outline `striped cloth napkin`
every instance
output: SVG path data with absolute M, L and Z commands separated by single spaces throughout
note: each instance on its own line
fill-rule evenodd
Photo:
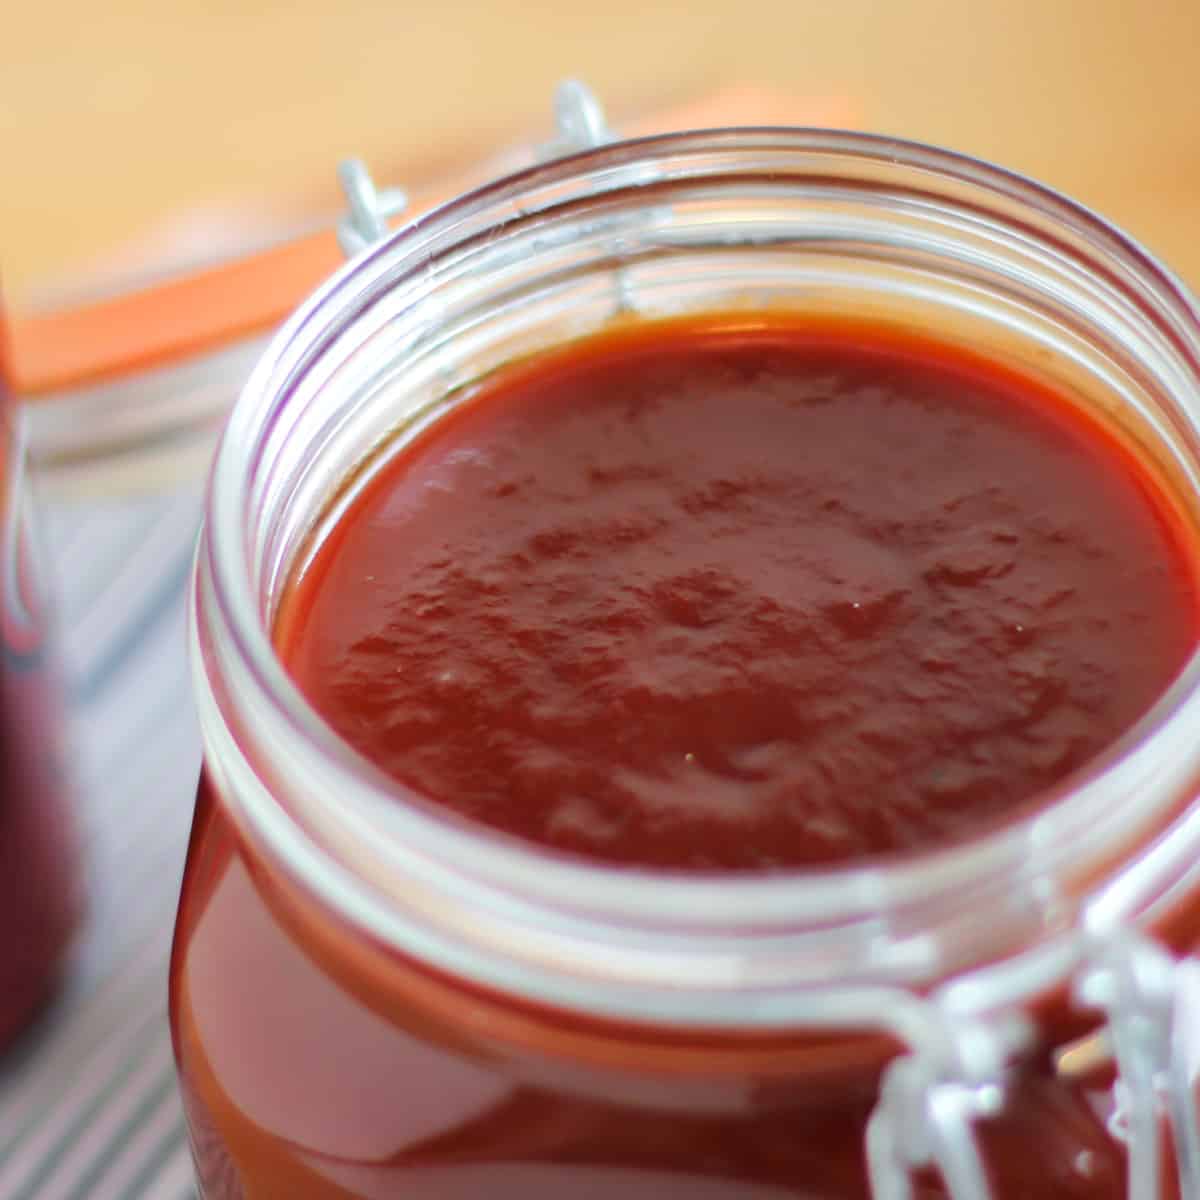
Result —
M 52 499 L 43 507 L 43 536 L 57 577 L 61 648 L 73 718 L 73 762 L 78 792 L 91 909 L 57 1000 L 17 1046 L 0 1059 L 0 1200 L 193 1200 L 195 1190 L 172 1060 L 166 1010 L 168 956 L 200 756 L 199 737 L 191 705 L 185 642 L 185 593 L 201 506 L 200 479 L 171 492 L 107 499 Z

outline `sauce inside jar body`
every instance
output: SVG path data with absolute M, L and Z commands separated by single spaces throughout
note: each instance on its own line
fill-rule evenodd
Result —
M 48 658 L 45 601 L 30 525 L 23 441 L 18 431 L 14 399 L 6 387 L 3 317 L 0 312 L 0 1050 L 23 1029 L 50 992 L 82 908 L 76 839 L 62 763 L 62 713 Z
M 939 343 L 860 324 L 717 316 L 611 332 L 507 369 L 373 473 L 285 598 L 275 633 L 280 655 L 315 707 L 349 743 L 445 814 L 555 852 L 640 872 L 800 872 L 919 852 L 970 838 L 1026 813 L 1131 726 L 1171 682 L 1196 642 L 1195 552 L 1173 503 L 1118 437 L 1041 384 Z M 861 1146 L 885 1051 L 871 1040 L 630 1027 L 529 1006 L 369 944 L 256 859 L 202 783 L 171 972 L 175 1038 L 204 1197 L 556 1199 L 569 1192 L 594 1200 L 847 1198 L 868 1195 Z M 1123 1197 L 1124 1152 L 1108 1132 L 1109 1094 L 1056 1074 L 1049 1053 L 1034 1056 L 982 1138 L 1000 1197 Z
M 1087 762 L 1132 724 L 1165 689 L 1193 648 L 1197 625 L 1196 575 L 1177 516 L 1127 450 L 1060 396 L 959 350 L 877 327 L 721 317 L 617 331 L 509 371 L 390 461 L 357 499 L 285 603 L 278 625 L 279 651 L 313 705 L 351 745 L 423 797 L 522 840 L 620 866 L 749 871 L 846 864 L 882 854 L 923 850 L 981 833 Z

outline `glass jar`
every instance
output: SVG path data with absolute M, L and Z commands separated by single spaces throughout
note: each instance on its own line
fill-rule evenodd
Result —
M 1200 1188 L 1200 1139 L 1192 1086 L 1197 1057 L 1193 945 L 1200 927 L 1199 658 L 1121 742 L 1023 818 L 960 846 L 839 869 L 766 877 L 625 872 L 574 861 L 445 820 L 349 750 L 304 701 L 272 649 L 272 622 L 289 581 L 393 447 L 453 409 L 483 376 L 514 358 L 630 317 L 762 307 L 862 316 L 932 333 L 1048 381 L 1119 433 L 1150 464 L 1200 535 L 1200 324 L 1183 287 L 1126 237 L 1058 195 L 969 158 L 877 137 L 798 130 L 732 130 L 620 143 L 515 175 L 450 204 L 363 253 L 317 293 L 278 335 L 237 404 L 215 460 L 193 591 L 193 655 L 205 761 L 176 932 L 170 991 L 174 1038 L 203 1197 L 519 1200 L 781 1200 L 785 1197 L 1151 1197 Z
M 32 528 L 24 416 L 11 389 L 4 318 L 0 307 L 0 706 L 0 1050 L 26 1025 L 49 994 L 82 909 L 76 842 L 62 760 L 62 714 L 48 656 L 45 581 Z

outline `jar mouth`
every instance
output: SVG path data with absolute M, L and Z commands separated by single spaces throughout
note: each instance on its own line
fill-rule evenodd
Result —
M 388 884 L 389 865 L 480 885 L 478 896 L 519 917 L 527 940 L 529 911 L 565 913 L 593 929 L 599 924 L 650 934 L 811 939 L 817 955 L 764 982 L 817 982 L 857 976 L 877 982 L 918 983 L 1074 929 L 1080 920 L 1140 920 L 1193 861 L 1197 817 L 1185 811 L 1200 762 L 1188 732 L 1200 727 L 1200 656 L 1194 653 L 1175 682 L 1140 722 L 1081 772 L 1040 797 L 1036 809 L 978 837 L 931 851 L 854 864 L 759 875 L 626 869 L 557 854 L 403 801 L 407 791 L 344 744 L 305 699 L 278 657 L 271 638 L 271 607 L 291 564 L 259 570 L 271 520 L 264 481 L 264 446 L 289 420 L 288 404 L 302 382 L 319 377 L 325 350 L 404 281 L 429 273 L 496 229 L 616 188 L 652 191 L 668 164 L 753 152 L 757 172 L 776 154 L 785 168 L 807 154 L 826 181 L 835 165 L 851 180 L 864 165 L 903 171 L 909 190 L 925 180 L 982 227 L 1002 220 L 1014 237 L 1036 240 L 1046 255 L 1077 261 L 1096 286 L 1144 319 L 1191 389 L 1177 399 L 1200 428 L 1200 324 L 1194 303 L 1181 283 L 1135 242 L 1093 213 L 1048 188 L 965 155 L 871 134 L 766 127 L 674 134 L 616 143 L 498 180 L 416 220 L 338 271 L 282 328 L 254 370 L 228 422 L 212 471 L 197 583 L 197 673 L 206 741 L 215 726 L 232 727 L 247 760 L 260 762 L 286 751 L 313 786 L 288 810 L 265 792 L 241 806 L 240 818 L 285 858 L 298 846 L 401 904 L 404 887 Z M 981 940 L 975 924 L 959 927 L 963 908 L 995 905 L 994 935 Z M 853 958 L 828 952 L 842 937 L 889 951 Z M 746 963 L 729 964 L 731 988 L 749 978 Z M 284 863 L 299 878 L 312 872 L 308 861 Z M 1154 843 L 1134 864 L 1113 867 Z M 228 686 L 212 686 L 214 670 Z

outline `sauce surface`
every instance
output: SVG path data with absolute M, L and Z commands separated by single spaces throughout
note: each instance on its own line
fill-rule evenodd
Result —
M 838 864 L 947 844 L 1011 818 L 1114 741 L 1164 692 L 1197 638 L 1197 574 L 1185 528 L 1149 472 L 1100 424 L 1045 386 L 947 346 L 870 325 L 717 315 L 613 330 L 503 370 L 411 444 L 398 447 L 356 498 L 285 599 L 275 633 L 282 658 L 316 709 L 356 749 L 430 802 L 525 841 L 616 865 L 688 870 L 761 871 Z

